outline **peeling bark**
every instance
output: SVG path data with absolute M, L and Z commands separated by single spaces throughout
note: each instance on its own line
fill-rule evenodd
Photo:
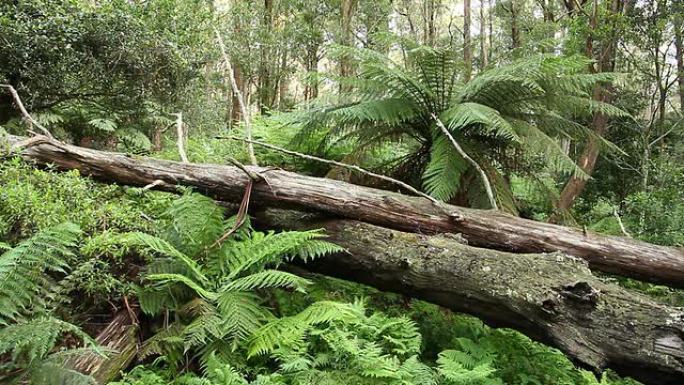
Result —
M 461 233 L 471 245 L 508 251 L 533 253 L 559 251 L 585 259 L 593 269 L 677 287 L 684 287 L 684 250 L 654 245 L 622 237 L 604 236 L 547 223 L 532 221 L 497 212 L 433 203 L 426 199 L 325 179 L 306 176 L 275 169 L 249 166 L 247 169 L 264 176 L 268 183 L 257 183 L 251 194 L 254 206 L 265 206 L 301 208 L 404 231 L 432 234 L 439 233 Z M 146 186 L 158 181 L 154 188 L 174 192 L 177 185 L 192 186 L 198 191 L 223 201 L 240 202 L 249 177 L 237 167 L 207 164 L 187 164 L 82 148 L 45 139 L 32 141 L 21 153 L 24 159 L 41 164 L 52 164 L 62 169 L 76 169 L 99 180 L 134 186 Z M 8 135 L 10 145 L 19 145 L 25 138 Z
M 92 376 L 98 384 L 106 384 L 113 380 L 125 369 L 130 365 L 136 356 L 138 348 L 138 327 L 131 323 L 130 313 L 126 310 L 121 310 L 104 329 L 100 332 L 96 338 L 97 344 L 106 349 L 107 353 L 106 357 L 92 353 L 88 353 L 80 357 L 74 359 L 70 364 L 74 369 Z
M 516 254 L 477 248 L 464 244 L 462 237 L 452 234 L 430 236 L 396 231 L 355 221 L 323 219 L 315 215 L 291 211 L 270 209 L 256 215 L 256 223 L 272 228 L 301 229 L 324 228 L 332 241 L 349 251 L 310 262 L 303 266 L 309 270 L 370 285 L 382 290 L 400 293 L 434 303 L 453 310 L 474 315 L 493 326 L 514 328 L 534 339 L 557 347 L 577 362 L 598 371 L 607 367 L 648 384 L 680 384 L 684 374 L 684 309 L 665 306 L 643 295 L 634 293 L 592 275 L 585 261 L 561 253 L 539 254 Z

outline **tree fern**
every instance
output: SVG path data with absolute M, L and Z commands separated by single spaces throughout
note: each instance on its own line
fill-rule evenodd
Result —
M 460 62 L 453 51 L 420 47 L 407 51 L 406 61 L 400 64 L 371 51 L 348 48 L 343 50 L 345 55 L 354 56 L 358 63 L 357 80 L 339 79 L 354 86 L 352 92 L 342 95 L 335 101 L 314 102 L 306 111 L 294 114 L 294 121 L 302 125 L 302 132 L 294 139 L 300 142 L 313 137 L 312 132 L 327 132 L 323 140 L 326 144 L 341 140 L 357 140 L 356 151 L 367 151 L 383 144 L 412 143 L 412 155 L 403 154 L 396 160 L 394 173 L 419 187 L 420 181 L 408 174 L 417 172 L 422 175 L 422 187 L 438 199 L 450 200 L 459 192 L 474 196 L 479 193 L 469 191 L 474 184 L 465 183 L 461 180 L 471 166 L 463 162 L 453 148 L 446 145 L 431 116 L 437 114 L 466 152 L 497 173 L 508 172 L 503 167 L 512 153 L 542 154 L 553 159 L 561 172 L 569 172 L 581 177 L 587 177 L 556 143 L 559 138 L 581 139 L 591 135 L 591 131 L 580 123 L 587 121 L 586 117 L 599 113 L 624 119 L 628 115 L 617 107 L 591 99 L 592 91 L 597 84 L 612 81 L 612 74 L 586 74 L 587 58 L 576 56 L 571 57 L 535 56 L 482 72 L 466 83 L 462 82 Z M 502 186 L 498 191 L 507 192 L 511 189 Z M 415 156 L 429 152 L 429 157 Z M 549 124 L 553 120 L 563 124 Z
M 79 384 L 94 384 L 94 380 L 90 377 L 77 372 L 64 366 L 65 360 L 69 355 L 69 350 L 54 352 L 55 347 L 59 341 L 58 339 L 66 333 L 83 341 L 87 347 L 99 353 L 93 340 L 77 326 L 49 316 L 40 316 L 35 318 L 10 325 L 0 329 L 0 355 L 7 354 L 11 357 L 12 365 L 16 369 L 11 378 L 15 381 L 21 382 L 28 380 L 35 384 L 43 384 L 47 385 L 68 383 Z M 79 349 L 75 351 L 81 353 Z
M 49 300 L 46 296 L 52 286 L 50 277 L 48 273 L 64 274 L 68 268 L 67 259 L 73 255 L 72 251 L 81 233 L 77 225 L 66 223 L 43 230 L 0 256 L 0 324 L 6 324 L 12 320 L 20 319 L 26 315 L 43 311 L 49 304 Z

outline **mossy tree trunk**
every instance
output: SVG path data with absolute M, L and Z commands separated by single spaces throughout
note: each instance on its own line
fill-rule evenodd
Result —
M 257 223 L 269 228 L 296 229 L 324 228 L 332 241 L 346 248 L 347 252 L 306 263 L 304 267 L 309 270 L 357 282 L 431 302 L 453 310 L 474 315 L 493 326 L 513 328 L 536 340 L 557 347 L 577 362 L 595 370 L 610 368 L 621 374 L 631 376 L 647 384 L 680 384 L 684 374 L 684 309 L 665 306 L 646 296 L 632 292 L 594 276 L 584 260 L 560 253 L 538 254 L 516 254 L 472 247 L 465 244 L 463 238 L 455 234 L 427 235 L 401 232 L 350 220 L 322 219 L 315 215 L 298 212 L 270 209 L 256 215 Z

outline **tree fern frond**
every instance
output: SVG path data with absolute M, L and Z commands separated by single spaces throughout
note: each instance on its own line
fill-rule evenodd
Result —
M 300 292 L 305 292 L 305 287 L 313 283 L 308 280 L 287 272 L 276 270 L 265 270 L 240 278 L 238 278 L 224 285 L 219 291 L 252 291 L 257 289 L 274 288 L 290 288 Z
M 507 120 L 502 117 L 498 111 L 485 105 L 469 102 L 463 102 L 443 112 L 440 117 L 444 122 L 452 133 L 458 133 L 465 134 L 469 128 L 477 128 L 477 131 L 494 137 L 500 137 L 515 142 L 519 141 L 517 133 Z
M 187 256 L 196 257 L 221 236 L 224 231 L 223 217 L 224 210 L 209 198 L 197 193 L 186 193 L 180 198 L 175 200 L 165 215 L 172 220 L 164 238 L 177 249 Z
M 467 161 L 460 156 L 454 149 L 448 138 L 444 135 L 438 135 L 433 141 L 430 154 L 430 160 L 426 167 L 422 177 L 423 179 L 423 185 L 426 192 L 437 199 L 447 201 L 454 197 L 460 187 L 461 178 L 464 172 L 470 167 Z
M 596 114 L 602 114 L 609 117 L 620 118 L 631 118 L 631 115 L 627 112 L 611 104 L 589 98 L 570 95 L 564 95 L 562 96 L 554 97 L 554 103 L 558 105 L 560 110 L 576 117 L 590 117 Z
M 523 139 L 523 144 L 529 152 L 534 153 L 543 154 L 548 162 L 559 170 L 569 172 L 578 177 L 587 179 L 589 177 L 575 162 L 572 158 L 569 157 L 561 147 L 558 141 L 550 137 L 534 125 L 521 121 L 515 121 L 514 125 Z
M 44 309 L 46 305 L 44 294 L 50 291 L 49 277 L 44 272 L 52 272 L 65 273 L 68 268 L 67 258 L 73 255 L 72 251 L 82 233 L 76 224 L 66 223 L 42 230 L 32 237 L 0 255 L 0 325 L 18 317 L 23 313 Z

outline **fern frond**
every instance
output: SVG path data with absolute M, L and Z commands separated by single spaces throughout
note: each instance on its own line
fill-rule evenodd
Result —
M 438 372 L 451 383 L 462 384 L 482 383 L 486 380 L 490 380 L 497 371 L 488 363 L 481 363 L 468 354 L 461 351 L 453 350 L 447 350 L 440 353 L 437 360 L 438 368 Z
M 207 247 L 213 244 L 224 232 L 223 220 L 224 210 L 209 198 L 197 193 L 186 193 L 180 198 L 175 200 L 165 214 L 170 218 L 171 222 L 164 238 L 177 249 L 187 256 L 196 257 Z
M 82 373 L 76 370 L 64 367 L 62 364 L 53 362 L 44 362 L 27 372 L 24 377 L 28 379 L 31 384 L 52 385 L 61 385 L 65 384 L 74 385 L 97 385 L 97 381 L 91 376 Z
M 305 259 L 311 259 L 318 256 L 342 250 L 341 248 L 332 244 L 319 241 L 324 236 L 322 232 L 318 230 L 310 231 L 295 231 L 276 233 L 271 232 L 267 233 L 253 232 L 249 239 L 228 244 L 223 249 L 224 254 L 222 261 L 229 272 L 228 278 L 232 279 L 252 269 L 260 270 L 269 265 L 277 265 L 283 261 L 298 257 Z
M 28 365 L 35 361 L 44 359 L 56 345 L 58 338 L 67 333 L 80 339 L 90 346 L 96 346 L 95 341 L 78 327 L 70 323 L 52 317 L 43 316 L 7 326 L 0 330 L 0 354 L 9 354 L 14 362 L 24 363 Z
M 73 255 L 72 251 L 82 233 L 76 224 L 66 223 L 40 231 L 32 237 L 0 255 L 0 325 L 18 318 L 22 314 L 38 311 L 46 307 L 44 294 L 49 292 L 51 286 L 47 272 L 65 273 L 68 268 L 67 258 Z
M 156 282 L 161 285 L 176 283 L 182 284 L 186 286 L 202 297 L 208 300 L 214 300 L 217 298 L 217 294 L 206 289 L 200 284 L 196 282 L 190 278 L 184 275 L 180 274 L 150 274 L 145 276 L 146 281 L 147 280 Z
M 223 320 L 222 328 L 226 337 L 233 340 L 243 340 L 250 336 L 266 322 L 274 318 L 267 309 L 260 305 L 260 299 L 257 295 L 246 292 L 239 292 L 229 291 L 220 293 L 217 302 L 217 306 Z
M 455 150 L 449 140 L 445 135 L 438 135 L 434 140 L 430 151 L 430 160 L 426 167 L 422 177 L 423 179 L 423 185 L 426 192 L 437 199 L 444 201 L 450 200 L 459 190 L 462 176 L 470 166 L 467 161 L 460 156 Z
M 216 384 L 227 385 L 247 385 L 249 384 L 245 378 L 234 368 L 230 364 L 223 362 L 211 353 L 206 361 L 204 368 L 204 375 Z
M 170 257 L 181 264 L 188 271 L 192 278 L 197 280 L 202 284 L 206 284 L 209 280 L 202 271 L 199 265 L 193 260 L 166 241 L 160 238 L 147 234 L 139 232 L 133 232 L 131 233 L 125 233 L 117 236 L 113 236 L 113 242 L 125 245 L 127 249 L 131 249 L 148 254 L 157 254 Z
M 480 133 L 494 137 L 500 137 L 515 142 L 519 141 L 518 135 L 508 121 L 502 117 L 498 111 L 485 105 L 469 102 L 465 102 L 457 105 L 449 109 L 442 113 L 441 118 L 447 126 L 451 132 L 465 134 L 469 128 L 475 129 Z
M 314 325 L 331 322 L 337 320 L 349 322 L 363 318 L 363 314 L 359 314 L 359 308 L 351 304 L 340 303 L 331 301 L 320 301 L 313 304 L 295 316 L 280 318 L 265 325 L 255 332 L 250 339 L 248 354 L 250 356 L 265 354 L 272 351 L 278 346 L 298 338 L 309 328 Z
M 177 362 L 182 355 L 184 343 L 183 334 L 184 327 L 179 323 L 173 323 L 167 327 L 162 329 L 148 339 L 144 341 L 138 352 L 138 359 L 142 360 L 155 355 L 164 355 L 168 357 L 171 362 Z
M 305 292 L 305 287 L 313 283 L 310 281 L 290 273 L 277 270 L 265 270 L 240 278 L 238 278 L 224 285 L 219 291 L 252 291 L 257 289 L 274 288 L 290 288 L 300 292 Z

